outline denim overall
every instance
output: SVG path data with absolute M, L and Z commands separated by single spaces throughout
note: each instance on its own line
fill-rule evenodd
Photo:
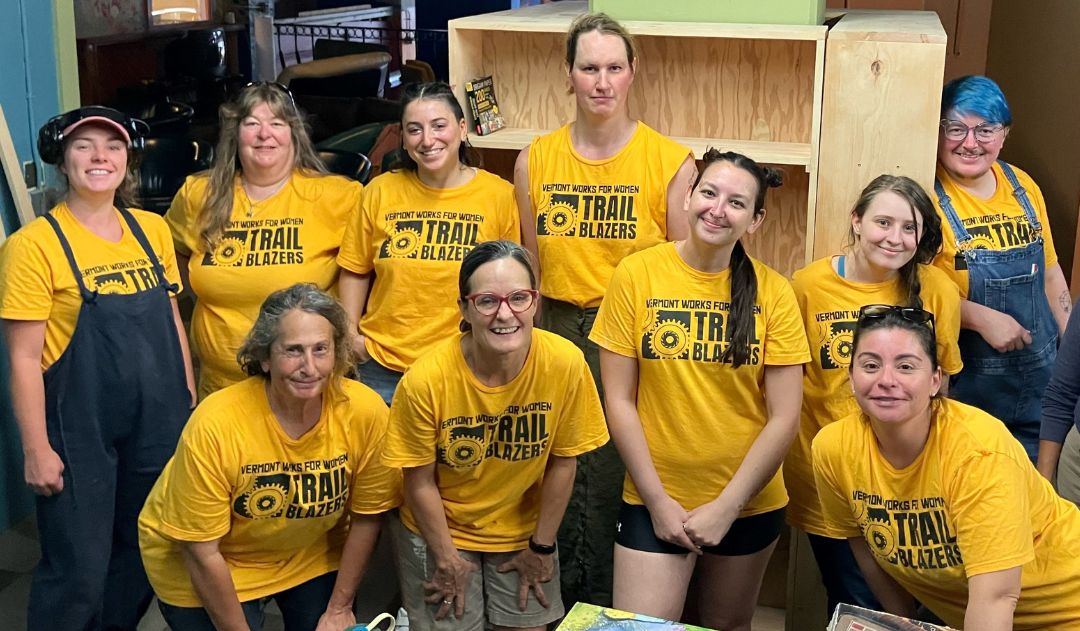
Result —
M 958 249 L 966 261 L 969 280 L 968 300 L 1009 315 L 1030 332 L 1032 343 L 1022 349 L 1001 353 L 985 342 L 979 333 L 969 329 L 960 329 L 959 346 L 964 366 L 962 370 L 950 383 L 949 397 L 977 407 L 1000 419 L 1023 445 L 1032 461 L 1037 457 L 1041 414 L 1041 399 L 1057 355 L 1058 327 L 1045 294 L 1045 260 L 1042 229 L 1032 205 L 1011 166 L 999 160 L 1001 168 L 1025 214 L 1034 236 L 1030 244 L 1006 250 L 969 249 L 972 236 L 962 225 L 940 181 L 934 181 L 940 207 L 956 236 Z
M 56 234 L 77 281 L 83 301 L 71 340 L 61 356 L 44 372 L 46 431 L 51 448 L 62 458 L 64 488 L 59 494 L 36 497 L 42 555 L 31 582 L 27 629 L 64 631 L 135 630 L 153 595 L 138 549 L 137 517 L 156 479 L 173 453 L 190 412 L 191 400 L 169 292 L 174 290 L 139 224 L 125 208 L 119 208 L 120 215 L 154 266 L 156 286 L 134 294 L 110 294 L 88 291 L 68 241 L 53 216 L 45 215 Z

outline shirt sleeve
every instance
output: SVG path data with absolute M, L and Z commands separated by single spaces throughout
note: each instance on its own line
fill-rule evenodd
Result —
M 791 365 L 808 363 L 811 358 L 805 328 L 794 291 L 785 279 L 778 277 L 775 281 L 775 288 L 770 293 L 772 298 L 766 308 L 766 330 L 764 338 L 764 365 Z
M 204 200 L 193 200 L 192 195 L 192 184 L 193 180 L 190 176 L 177 193 L 164 217 L 169 228 L 175 245 L 175 250 L 185 256 L 190 256 L 195 249 L 194 245 L 196 237 L 194 224 L 198 215 L 199 208 L 195 205 L 201 206 Z
M 369 186 L 360 195 L 359 201 L 350 214 L 337 259 L 339 267 L 357 274 L 366 274 L 374 268 L 374 260 L 375 256 L 373 240 L 374 216 L 377 209 L 370 207 L 378 202 L 374 198 L 376 189 Z
M 812 451 L 814 475 L 826 530 L 829 537 L 840 539 L 862 536 L 861 530 L 846 499 L 849 489 L 842 488 L 839 482 L 840 477 L 833 468 L 834 463 L 829 451 L 834 451 L 831 443 L 840 437 L 838 431 L 824 434 L 819 433 L 812 443 Z
M 938 343 L 938 357 L 940 365 L 946 374 L 955 375 L 959 373 L 963 367 L 958 341 L 961 326 L 960 317 L 960 297 L 958 287 L 945 274 L 934 274 L 938 279 L 933 290 L 934 304 L 928 306 L 933 311 L 935 318 L 934 324 Z M 933 272 L 938 272 L 938 268 L 929 268 Z
M 617 267 L 612 277 L 597 313 L 589 339 L 603 348 L 620 355 L 636 358 L 637 354 L 634 300 L 633 277 L 624 260 Z
M 947 500 L 956 529 L 956 535 L 968 577 L 1020 566 L 1035 558 L 1028 491 L 1024 473 L 1019 463 L 1007 455 L 996 452 L 987 452 L 974 455 L 959 466 L 946 486 Z
M 387 466 L 381 462 L 386 439 L 389 410 L 380 402 L 380 406 L 375 409 L 375 428 L 364 442 L 368 452 L 359 469 L 355 471 L 350 492 L 350 511 L 359 514 L 375 514 L 384 512 L 400 505 L 402 501 L 401 488 L 401 471 Z
M 231 531 L 232 484 L 223 461 L 226 451 L 220 440 L 204 427 L 197 417 L 189 421 L 189 427 L 182 437 L 167 473 L 161 515 L 161 530 L 166 536 L 179 541 L 203 542 L 218 539 Z
M 0 247 L 0 318 L 15 320 L 36 321 L 48 320 L 52 312 L 54 289 L 54 277 L 46 255 L 42 248 L 22 234 L 16 233 Z
M 593 377 L 583 356 L 578 356 L 577 362 L 576 376 L 570 379 L 573 388 L 568 394 L 551 447 L 552 455 L 562 457 L 572 457 L 591 451 L 607 443 L 609 439 L 604 413 Z
M 411 369 L 400 381 L 393 398 L 390 410 L 388 432 L 380 462 L 389 467 L 398 468 L 422 466 L 434 462 L 436 458 L 438 432 L 430 386 L 419 378 L 415 369 Z
M 1073 309 L 1058 351 L 1057 359 L 1049 382 L 1044 392 L 1042 403 L 1042 420 L 1040 439 L 1063 444 L 1076 418 L 1078 400 L 1080 400 L 1080 308 L 1079 302 Z

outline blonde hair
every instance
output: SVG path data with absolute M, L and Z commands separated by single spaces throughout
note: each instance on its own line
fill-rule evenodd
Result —
M 293 101 L 291 94 L 284 87 L 270 83 L 258 83 L 245 88 L 233 101 L 222 105 L 219 112 L 220 136 L 216 149 L 212 166 L 206 173 L 209 179 L 206 198 L 197 220 L 200 239 L 208 249 L 213 248 L 226 230 L 232 216 L 235 178 L 242 170 L 239 155 L 239 131 L 241 123 L 260 105 L 265 103 L 275 116 L 285 121 L 290 127 L 293 152 L 293 169 L 307 175 L 329 175 L 328 171 L 317 156 L 302 114 Z
M 603 13 L 586 13 L 575 19 L 570 26 L 566 38 L 566 62 L 572 70 L 576 57 L 576 52 L 578 40 L 582 34 L 595 31 L 605 34 L 618 36 L 623 40 L 626 50 L 628 63 L 632 64 L 636 58 L 636 52 L 633 38 L 627 30 L 615 20 Z

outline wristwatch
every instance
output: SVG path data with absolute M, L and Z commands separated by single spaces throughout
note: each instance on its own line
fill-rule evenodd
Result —
M 539 555 L 550 555 L 556 552 L 556 544 L 548 545 L 539 544 L 530 535 L 529 542 L 529 548 L 535 553 Z

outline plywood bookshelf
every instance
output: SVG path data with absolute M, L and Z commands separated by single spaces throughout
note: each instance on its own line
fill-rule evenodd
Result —
M 932 181 L 936 122 L 945 51 L 945 33 L 933 12 L 850 11 L 831 13 L 830 26 L 804 26 L 638 22 L 622 23 L 637 39 L 640 66 L 629 98 L 630 114 L 689 147 L 699 158 L 709 146 L 740 151 L 760 162 L 785 168 L 786 185 L 770 192 L 766 203 L 769 215 L 762 230 L 746 241 L 751 254 L 787 275 L 816 258 L 833 253 L 841 244 L 850 207 L 862 187 L 875 175 L 886 172 L 910 174 L 925 185 Z M 504 170 L 512 163 L 512 155 L 536 138 L 574 120 L 574 106 L 563 67 L 564 35 L 572 20 L 587 10 L 587 2 L 559 2 L 453 20 L 448 24 L 450 81 L 467 112 L 464 82 L 492 74 L 499 104 L 509 128 L 487 136 L 470 135 L 470 142 Z M 818 183 L 829 188 L 823 198 Z

